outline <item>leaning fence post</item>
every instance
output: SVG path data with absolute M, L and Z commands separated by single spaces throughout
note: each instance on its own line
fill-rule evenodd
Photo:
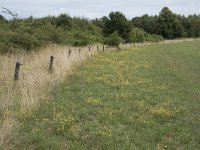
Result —
M 22 64 L 18 62 L 16 62 L 15 72 L 14 77 L 14 81 L 18 80 L 19 77 L 20 67 Z
M 50 61 L 49 68 L 49 72 L 52 73 L 54 71 L 53 66 L 53 61 L 55 57 L 54 56 L 50 56 Z

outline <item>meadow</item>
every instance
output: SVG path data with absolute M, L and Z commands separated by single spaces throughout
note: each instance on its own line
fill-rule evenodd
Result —
M 49 95 L 40 101 L 40 105 L 33 110 L 25 113 L 22 111 L 15 112 L 15 116 L 19 127 L 16 133 L 12 138 L 9 146 L 13 149 L 82 149 L 181 149 L 200 149 L 200 107 L 199 103 L 200 97 L 200 49 L 200 40 L 196 41 L 151 45 L 140 48 L 136 47 L 123 49 L 99 54 L 94 56 L 90 59 L 84 61 L 73 69 L 73 73 L 60 83 L 54 86 L 54 89 L 49 91 Z

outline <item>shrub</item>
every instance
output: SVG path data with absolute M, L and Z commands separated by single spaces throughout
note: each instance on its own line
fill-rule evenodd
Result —
M 123 42 L 123 39 L 119 36 L 117 32 L 115 32 L 109 35 L 109 36 L 105 38 L 104 43 L 105 44 L 110 46 L 119 47 L 119 44 Z
M 145 40 L 145 33 L 142 29 L 138 28 L 132 28 L 130 32 L 129 33 L 128 42 L 133 43 L 139 42 L 138 43 L 146 41 Z
M 89 44 L 90 44 L 90 39 L 89 37 L 86 33 L 75 31 L 71 32 L 69 32 L 66 34 L 65 43 L 73 46 L 85 46 Z
M 132 28 L 132 29 L 129 34 L 128 41 L 128 42 L 133 43 L 137 43 L 135 42 L 141 43 L 146 41 L 147 42 L 158 42 L 163 40 L 163 37 L 159 35 L 151 34 L 150 34 L 146 32 L 142 29 L 138 28 Z
M 28 51 L 32 49 L 40 46 L 40 41 L 39 43 L 35 36 L 25 32 L 15 32 L 17 33 L 13 33 L 10 38 L 10 42 L 12 43 L 15 48 L 22 48 L 27 50 Z
M 0 53 L 5 53 L 9 51 L 13 46 L 11 45 L 14 45 L 10 42 L 10 38 L 13 32 L 9 29 L 7 24 L 2 22 L 0 22 L 0 27 L 1 25 L 0 32 L 0 36 L 1 34 L 0 39 Z
M 65 33 L 63 29 L 59 27 L 56 27 L 56 26 L 49 23 L 47 23 L 41 26 L 36 28 L 34 34 L 37 39 L 43 44 L 52 43 L 56 43 L 60 44 L 64 42 L 65 37 Z
M 159 42 L 164 40 L 164 38 L 160 35 L 153 34 L 151 35 L 152 37 L 152 42 Z

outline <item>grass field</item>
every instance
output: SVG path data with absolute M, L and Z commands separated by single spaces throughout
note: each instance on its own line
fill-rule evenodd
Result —
M 33 112 L 27 113 L 17 113 L 16 116 L 20 124 L 19 134 L 13 142 L 16 149 L 53 149 L 121 149 L 196 149 L 200 149 L 200 70 L 200 41 L 169 44 L 162 44 L 140 48 L 126 49 L 113 52 L 102 53 L 86 61 L 75 69 L 73 75 L 69 76 L 65 81 L 53 90 L 51 96 L 44 101 L 38 109 Z

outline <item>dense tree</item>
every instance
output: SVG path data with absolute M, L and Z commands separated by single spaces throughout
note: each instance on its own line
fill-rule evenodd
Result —
M 186 17 L 183 15 L 178 15 L 173 13 L 169 8 L 165 7 L 161 10 L 159 16 L 149 16 L 146 14 L 141 17 L 136 17 L 131 20 L 131 22 L 134 27 L 138 27 L 143 29 L 145 31 L 152 34 L 159 34 L 168 39 L 168 38 L 172 38 L 191 37 L 200 37 L 200 15 L 190 15 L 187 17 Z
M 178 27 L 178 19 L 177 19 L 175 14 L 173 14 L 171 10 L 170 11 L 168 7 L 164 7 L 161 11 L 158 17 L 157 22 L 157 29 L 156 33 L 161 35 L 165 38 L 170 39 L 175 38 L 175 33 L 174 33 Z
M 131 20 L 131 22 L 134 27 L 138 27 L 143 29 L 145 31 L 152 34 L 156 32 L 156 24 L 157 16 L 149 16 L 146 14 L 141 17 L 136 17 Z
M 198 17 L 195 13 L 195 15 L 189 15 L 187 20 L 186 24 L 183 24 L 186 26 L 184 26 L 187 32 L 188 32 L 188 36 L 191 37 L 199 37 L 200 35 L 200 14 Z
M 63 28 L 67 30 L 71 28 L 72 26 L 72 18 L 68 15 L 64 14 L 60 14 L 56 19 L 55 17 L 55 22 L 56 26 L 58 26 Z
M 103 33 L 107 36 L 115 32 L 116 32 L 126 41 L 127 41 L 131 27 L 130 23 L 126 17 L 125 16 L 125 15 L 120 12 L 111 12 L 109 15 L 108 19 L 106 19 L 105 25 L 103 29 Z
M 108 20 L 109 19 L 105 16 L 101 18 L 96 18 L 91 21 L 97 26 L 103 29 L 105 26 L 105 24 Z

